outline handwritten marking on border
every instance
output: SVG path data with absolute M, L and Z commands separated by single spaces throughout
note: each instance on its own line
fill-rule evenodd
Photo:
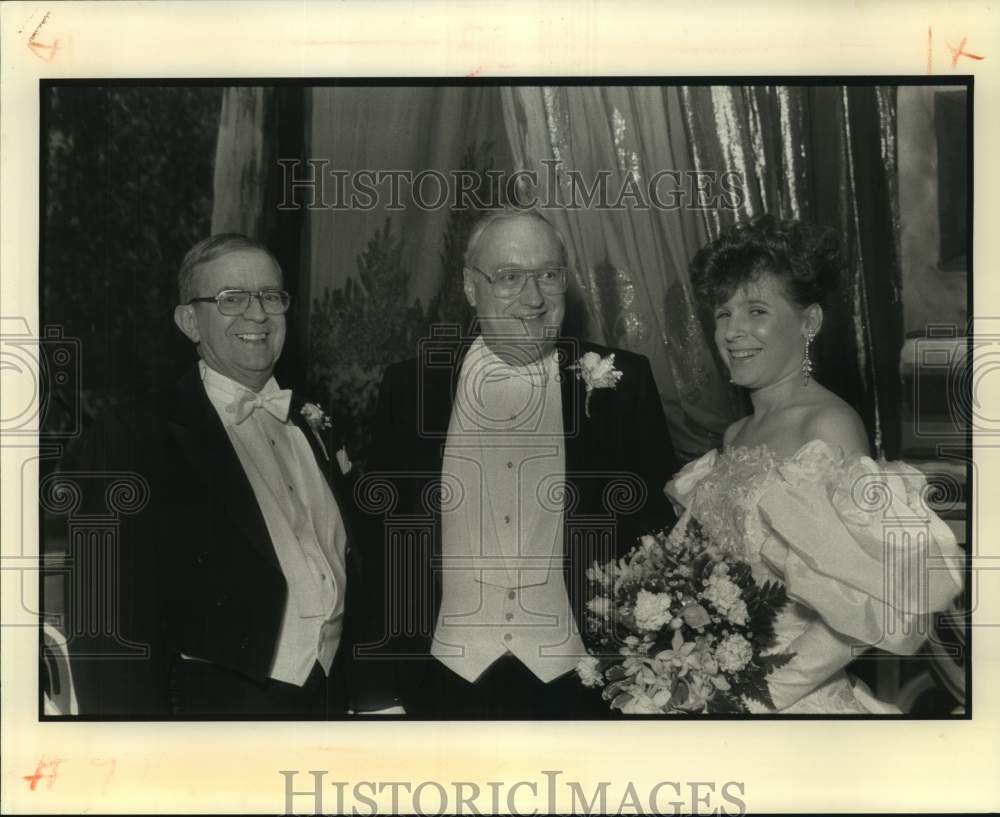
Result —
M 954 69 L 957 65 L 958 59 L 963 56 L 979 61 L 984 60 L 983 56 L 971 53 L 964 50 L 968 38 L 964 36 L 963 37 L 957 49 L 946 42 L 947 46 L 952 53 L 952 58 L 951 65 Z
M 37 25 L 27 43 L 28 47 L 36 56 L 45 61 L 51 63 L 55 58 L 56 54 L 61 47 L 61 43 L 58 38 L 54 39 L 52 43 L 42 43 L 37 38 L 42 29 L 48 21 L 50 17 L 50 12 L 46 12 L 39 24 Z
M 963 57 L 979 61 L 985 60 L 985 56 L 964 50 L 968 41 L 968 36 L 963 36 L 957 48 L 952 46 L 950 42 L 945 41 L 945 45 L 951 53 L 951 68 L 957 68 L 958 60 Z M 933 30 L 931 26 L 928 26 L 927 33 L 927 74 L 933 74 L 933 55 L 934 47 Z
M 47 789 L 51 789 L 58 775 L 59 767 L 63 760 L 60 759 L 48 760 L 43 757 L 37 764 L 34 774 L 30 775 L 26 775 L 22 778 L 29 783 L 31 791 L 36 791 L 39 783 L 42 779 L 47 780 Z

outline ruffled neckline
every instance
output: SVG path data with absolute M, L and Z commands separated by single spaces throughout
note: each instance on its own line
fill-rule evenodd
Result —
M 791 455 L 781 455 L 765 444 L 732 446 L 721 447 L 718 452 L 724 456 L 736 456 L 740 458 L 754 456 L 768 456 L 776 462 L 796 462 L 820 457 L 834 461 L 837 465 L 843 465 L 848 459 L 840 446 L 834 446 L 819 438 L 805 442 Z M 871 459 L 866 455 L 854 455 L 859 459 Z

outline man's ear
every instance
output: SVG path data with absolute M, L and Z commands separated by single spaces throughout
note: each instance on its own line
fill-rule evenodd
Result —
M 471 268 L 465 267 L 463 270 L 463 289 L 468 302 L 472 308 L 476 308 L 476 293 Z
M 184 335 L 195 344 L 200 343 L 200 334 L 197 320 L 194 313 L 194 307 L 191 305 L 177 305 L 174 311 L 174 321 L 177 326 Z
M 803 327 L 805 332 L 814 336 L 819 333 L 823 320 L 823 308 L 818 304 L 813 304 L 806 308 L 804 314 Z

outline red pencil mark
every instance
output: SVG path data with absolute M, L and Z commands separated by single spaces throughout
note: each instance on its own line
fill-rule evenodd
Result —
M 30 791 L 36 791 L 40 780 L 45 779 L 48 781 L 47 788 L 51 789 L 58 774 L 58 769 L 62 761 L 61 759 L 49 760 L 42 758 L 39 762 L 33 775 L 22 776 L 24 780 L 30 782 Z
M 482 63 L 472 71 L 466 74 L 467 78 L 472 78 L 476 76 L 481 72 L 483 68 Z
M 57 37 L 51 44 L 47 43 L 42 43 L 37 40 L 37 36 L 46 23 L 49 19 L 51 13 L 47 12 L 33 32 L 27 44 L 29 49 L 37 56 L 47 62 L 51 63 L 60 47 L 60 41 Z
M 963 56 L 976 60 L 982 60 L 985 58 L 979 55 L 964 51 L 965 46 L 967 41 L 967 37 L 963 37 L 957 49 L 953 47 L 950 43 L 946 43 L 947 46 L 952 53 L 952 58 L 951 65 L 954 69 L 957 65 L 958 59 Z
M 113 758 L 105 760 L 99 758 L 92 761 L 92 765 L 103 766 L 108 766 L 109 770 L 104 781 L 102 789 L 106 789 L 116 771 L 116 760 Z
M 933 63 L 932 40 L 932 29 L 929 25 L 927 33 L 927 74 L 933 74 Z

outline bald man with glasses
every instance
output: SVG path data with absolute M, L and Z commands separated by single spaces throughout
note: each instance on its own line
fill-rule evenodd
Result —
M 176 385 L 99 421 L 73 465 L 101 472 L 127 471 L 138 475 L 149 484 L 149 504 L 121 525 L 118 546 L 119 631 L 102 639 L 70 625 L 69 645 L 81 714 L 168 717 L 266 717 L 321 719 L 353 711 L 385 710 L 394 702 L 378 665 L 366 666 L 354 660 L 354 647 L 373 618 L 365 609 L 372 596 L 364 589 L 359 538 L 350 488 L 330 425 L 320 410 L 276 383 L 273 373 L 284 346 L 289 298 L 278 261 L 263 245 L 238 234 L 223 234 L 201 241 L 188 252 L 178 273 L 179 301 L 173 321 L 197 349 L 199 361 Z
M 675 515 L 661 491 L 676 465 L 659 396 L 646 358 L 581 342 L 562 336 L 570 271 L 564 239 L 538 211 L 509 210 L 488 214 L 473 229 L 467 246 L 463 276 L 464 293 L 476 314 L 476 330 L 468 338 L 442 332 L 424 342 L 418 358 L 388 367 L 383 380 L 369 469 L 357 492 L 372 499 L 367 509 L 382 523 L 382 572 L 387 604 L 383 649 L 395 658 L 397 689 L 410 715 L 429 718 L 594 718 L 608 715 L 608 705 L 578 681 L 572 669 L 585 653 L 582 638 L 588 594 L 586 571 L 593 564 L 623 555 L 641 533 L 673 523 Z M 607 368 L 607 383 L 581 380 L 582 366 L 598 360 Z

